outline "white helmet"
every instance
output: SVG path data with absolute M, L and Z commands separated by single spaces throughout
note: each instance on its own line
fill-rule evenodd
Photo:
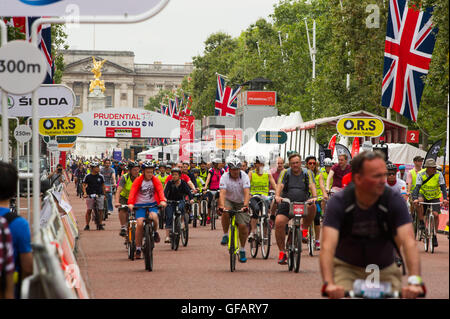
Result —
M 218 158 L 214 158 L 212 161 L 213 164 L 218 164 L 222 163 L 222 159 Z
M 260 155 L 259 155 L 255 157 L 255 163 L 259 163 L 263 164 L 265 163 L 265 159 L 264 156 Z
M 240 159 L 236 157 L 232 157 L 227 159 L 227 162 L 229 169 L 236 169 L 236 168 L 240 169 L 242 164 L 241 163 Z
M 332 160 L 329 158 L 325 158 L 324 162 L 324 166 L 333 166 Z

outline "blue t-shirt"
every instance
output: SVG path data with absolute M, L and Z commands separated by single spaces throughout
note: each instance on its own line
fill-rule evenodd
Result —
M 17 271 L 19 268 L 20 261 L 19 257 L 21 253 L 28 253 L 32 251 L 31 242 L 31 234 L 29 225 L 28 221 L 24 218 L 19 216 L 10 223 L 9 226 L 11 233 L 13 241 L 14 255 L 14 259 Z M 2 217 L 9 212 L 10 212 L 9 208 L 0 207 L 0 216 Z

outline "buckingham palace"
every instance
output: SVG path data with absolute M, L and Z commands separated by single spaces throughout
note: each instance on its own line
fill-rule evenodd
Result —
M 65 67 L 61 83 L 72 89 L 75 95 L 75 105 L 72 115 L 76 115 L 90 111 L 88 101 L 90 81 L 94 78 L 91 71 L 93 67 L 93 57 L 97 60 L 106 60 L 101 70 L 105 86 L 106 108 L 144 108 L 150 97 L 157 95 L 159 91 L 165 89 L 174 90 L 180 87 L 184 77 L 192 73 L 193 67 L 191 62 L 180 64 L 164 64 L 158 61 L 148 64 L 135 63 L 135 53 L 130 51 L 67 50 L 63 51 Z M 128 148 L 132 145 L 146 145 L 146 140 L 133 140 L 128 139 L 120 140 L 110 139 L 105 141 L 103 149 L 109 153 L 112 148 Z M 82 153 L 87 155 L 92 152 L 88 149 L 89 143 L 83 143 L 84 138 L 78 138 L 77 142 L 76 153 Z M 96 143 L 97 148 L 100 145 Z M 97 149 L 95 153 L 99 154 Z

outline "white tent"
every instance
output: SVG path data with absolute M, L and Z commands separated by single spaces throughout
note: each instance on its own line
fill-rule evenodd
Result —
M 298 132 L 287 132 L 287 140 L 284 145 L 272 144 L 261 144 L 256 141 L 256 133 L 259 131 L 277 131 L 303 123 L 303 120 L 300 112 L 296 112 L 285 115 L 264 118 L 255 134 L 250 138 L 248 142 L 236 150 L 236 156 L 243 156 L 248 160 L 252 161 L 257 155 L 263 155 L 268 161 L 274 153 L 279 154 L 283 157 L 286 157 L 287 150 L 295 150 L 302 156 L 303 160 L 307 155 L 312 154 L 317 156 L 319 151 L 319 146 L 311 136 L 308 131 Z

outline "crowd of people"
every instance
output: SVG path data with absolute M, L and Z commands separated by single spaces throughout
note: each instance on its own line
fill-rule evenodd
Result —
M 165 208 L 164 243 L 169 244 L 175 206 L 166 203 L 178 202 L 178 209 L 183 212 L 192 204 L 194 194 L 201 194 L 208 203 L 207 223 L 211 223 L 211 209 L 215 206 L 220 217 L 223 233 L 220 244 L 227 245 L 230 222 L 229 210 L 237 210 L 236 219 L 240 243 L 239 262 L 247 262 L 245 245 L 254 239 L 257 219 L 263 207 L 270 213 L 270 227 L 275 230 L 276 244 L 279 250 L 277 263 L 284 266 L 287 262 L 286 241 L 286 226 L 292 217 L 289 206 L 284 200 L 306 203 L 306 214 L 302 220 L 303 240 L 307 237 L 307 229 L 313 223 L 316 235 L 315 249 L 320 252 L 320 267 L 324 283 L 323 292 L 332 298 L 341 298 L 357 278 L 366 278 L 365 267 L 372 263 L 380 268 L 381 280 L 389 282 L 407 298 L 416 298 L 425 288 L 420 275 L 419 256 L 412 225 L 411 212 L 414 207 L 419 211 L 420 228 L 424 228 L 423 203 L 434 203 L 442 201 L 442 205 L 448 206 L 447 189 L 444 178 L 433 159 L 414 158 L 415 167 L 405 174 L 405 165 L 398 166 L 386 161 L 382 152 L 362 152 L 350 160 L 346 155 L 339 155 L 337 164 L 327 157 L 322 163 L 314 156 L 308 156 L 303 160 L 298 153 L 291 153 L 286 163 L 280 156 L 274 166 L 268 169 L 266 158 L 259 156 L 251 163 L 233 156 L 225 160 L 216 158 L 209 162 L 112 161 L 108 159 L 70 158 L 67 164 L 68 178 L 76 184 L 78 194 L 86 199 L 86 215 L 84 231 L 89 231 L 94 207 L 102 217 L 119 210 L 120 236 L 127 236 L 128 211 L 135 208 L 137 221 L 135 258 L 140 260 L 142 251 L 143 223 L 146 211 L 143 206 L 153 205 L 149 216 L 155 224 L 154 240 L 157 244 L 162 240 L 158 231 L 160 210 Z M 28 221 L 18 216 L 10 217 L 9 202 L 15 194 L 9 185 L 17 184 L 17 170 L 9 164 L 0 163 L 0 178 L 6 183 L 0 184 L 0 265 L 2 271 L 1 297 L 13 297 L 21 280 L 32 273 L 32 256 Z M 60 166 L 48 176 L 52 184 L 67 182 Z M 408 270 L 408 285 L 403 287 L 397 257 Z M 103 218 L 94 218 L 98 230 L 104 230 Z M 433 205 L 437 228 L 440 210 L 439 205 Z M 192 212 L 185 223 L 193 222 Z M 432 242 L 438 246 L 436 235 Z M 405 255 L 405 260 L 400 253 L 400 247 Z

